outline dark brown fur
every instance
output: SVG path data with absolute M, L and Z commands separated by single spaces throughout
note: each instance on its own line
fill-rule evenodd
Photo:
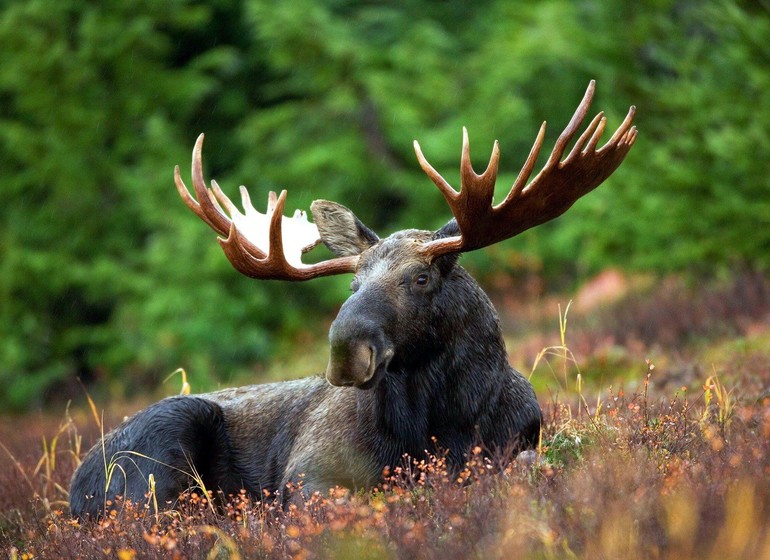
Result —
M 406 454 L 417 458 L 437 448 L 447 450 L 450 465 L 460 466 L 469 447 L 479 442 L 491 451 L 535 446 L 539 434 L 541 413 L 530 383 L 508 364 L 497 316 L 488 298 L 457 261 L 457 255 L 447 255 L 432 261 L 418 250 L 428 240 L 457 233 L 454 221 L 438 232 L 406 230 L 380 240 L 347 209 L 334 203 L 316 202 L 312 210 L 324 243 L 338 255 L 361 254 L 350 296 L 330 329 L 330 362 L 325 375 L 295 381 L 250 386 L 194 396 L 165 399 L 134 415 L 91 449 L 72 479 L 70 498 L 72 515 L 97 517 L 104 509 L 105 500 L 120 494 L 137 502 L 145 499 L 152 472 L 160 504 L 171 503 L 192 483 L 191 473 L 198 473 L 208 488 L 230 493 L 243 488 L 257 497 L 265 491 L 280 494 L 288 482 L 303 480 L 306 491 L 324 490 L 336 484 L 362 489 L 378 483 L 384 467 L 398 465 Z M 119 464 L 107 486 L 104 462 Z

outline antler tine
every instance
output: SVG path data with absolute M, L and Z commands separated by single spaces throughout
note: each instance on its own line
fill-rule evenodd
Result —
M 474 172 L 470 157 L 469 139 L 467 129 L 463 126 L 463 147 L 461 161 L 461 186 L 460 197 L 465 201 L 466 211 L 473 212 L 474 207 L 488 208 L 492 201 L 498 169 L 500 152 L 498 141 L 494 142 L 493 149 L 486 170 L 480 175 Z
M 214 187 L 216 182 L 212 180 L 211 183 L 213 187 L 207 188 L 206 193 L 212 205 L 220 212 L 225 215 L 227 214 L 218 200 L 217 196 L 214 191 Z M 224 196 L 224 193 L 221 195 Z
M 285 259 L 284 254 L 282 231 L 282 221 L 284 208 L 287 195 L 287 191 L 283 189 L 275 202 L 272 209 L 272 214 L 270 214 L 271 210 L 267 210 L 270 216 L 269 245 L 268 259 L 274 261 L 278 259 Z M 275 192 L 270 191 L 271 198 L 275 198 Z
M 260 213 L 256 211 L 250 203 L 246 189 L 242 187 L 241 192 L 244 209 L 247 214 L 243 215 L 232 201 L 222 190 L 216 181 L 212 179 L 211 183 L 212 187 L 207 191 L 213 205 L 220 209 L 220 204 L 224 207 L 232 218 L 231 224 L 227 234 L 227 240 L 237 231 L 239 226 L 246 228 L 247 223 L 259 222 Z M 254 240 L 250 239 L 246 232 L 238 238 L 238 243 L 243 251 L 257 258 L 264 258 L 267 254 L 267 248 L 263 248 L 258 245 L 261 236 L 259 231 L 257 230 Z M 246 231 L 255 229 L 249 226 Z M 246 191 L 246 200 L 242 195 Z
M 536 163 L 538 157 L 543 143 L 547 125 L 544 120 L 541 126 L 528 156 L 509 193 L 502 203 L 498 207 L 506 205 L 508 200 L 518 195 L 527 183 Z
M 570 153 L 565 160 L 565 163 L 576 157 L 581 151 L 586 153 L 595 147 L 605 128 L 606 122 L 603 112 L 599 112 L 594 118 L 583 133 L 577 140 Z
M 636 109 L 632 106 L 623 122 L 610 139 L 600 150 L 595 149 L 606 126 L 606 118 L 602 112 L 595 116 L 578 139 L 567 157 L 562 161 L 564 151 L 586 118 L 595 92 L 595 81 L 591 80 L 574 114 L 558 139 L 543 169 L 527 184 L 542 147 L 546 126 L 543 122 L 524 165 L 507 196 L 499 205 L 491 206 L 499 150 L 496 142 L 488 169 L 480 176 L 473 172 L 470 162 L 467 132 L 463 130 L 462 190 L 450 199 L 445 192 L 455 192 L 426 161 L 415 142 L 416 152 L 422 168 L 439 187 L 447 200 L 460 230 L 459 236 L 434 240 L 425 244 L 423 250 L 433 258 L 453 252 L 474 250 L 501 241 L 561 215 L 578 199 L 598 186 L 620 165 L 636 139 L 637 130 L 632 124 Z
M 189 191 L 181 178 L 180 168 L 177 164 L 174 169 L 174 176 L 175 184 L 180 195 L 187 207 L 197 215 L 211 227 L 216 230 L 218 229 L 207 217 L 196 200 L 190 195 Z
M 636 137 L 636 127 L 631 127 L 637 107 L 632 105 L 620 126 L 604 146 L 596 152 L 599 153 L 614 146 L 622 141 L 622 137 L 632 130 L 634 131 L 632 140 L 631 141 L 631 145 Z
M 277 200 L 275 191 L 269 191 L 268 196 L 267 210 L 268 212 L 272 212 L 276 205 Z
M 193 188 L 196 194 L 200 208 L 207 218 L 206 222 L 222 235 L 226 235 L 230 228 L 231 221 L 212 201 L 209 191 L 206 187 L 203 171 L 202 160 L 202 150 L 204 139 L 204 134 L 202 133 L 198 136 L 193 150 L 192 161 L 192 178 Z
M 451 204 L 459 197 L 459 193 L 452 188 L 449 184 L 435 169 L 426 159 L 417 140 L 413 140 L 413 146 L 420 165 L 423 170 L 439 189 L 442 194 L 448 203 Z
M 592 101 L 595 90 L 595 80 L 591 80 L 582 100 L 569 123 L 557 140 L 550 157 L 545 166 L 547 168 L 559 162 L 567 145 L 579 128 L 587 115 Z
M 632 127 L 624 136 L 624 141 L 626 145 L 631 146 L 635 141 L 638 134 L 638 131 L 636 127 Z
M 196 200 L 191 195 L 182 179 L 178 164 L 174 169 L 174 179 L 177 190 L 183 200 L 187 206 L 213 229 L 221 235 L 226 235 L 229 228 L 229 220 L 223 216 L 225 222 L 217 218 L 221 214 L 218 210 L 213 219 Z M 205 198 L 210 198 L 210 192 L 204 187 L 206 194 Z M 202 135 L 198 138 L 198 142 L 202 142 Z M 193 158 L 193 171 L 195 168 L 195 161 Z
M 267 214 L 269 221 L 267 247 L 263 250 L 252 243 L 239 231 L 234 221 L 227 239 L 220 239 L 220 244 L 231 262 L 238 271 L 250 277 L 267 279 L 279 277 L 285 279 L 297 279 L 289 276 L 293 276 L 294 267 L 287 261 L 284 252 L 282 230 L 283 212 L 287 191 L 283 190 L 277 201 L 268 207 Z M 274 201 L 276 196 L 271 190 L 269 200 Z M 237 208 L 233 209 L 238 212 Z
M 255 215 L 259 213 L 254 207 L 251 201 L 250 195 L 247 190 L 245 186 L 241 185 L 239 189 L 241 196 L 241 202 L 245 212 L 246 216 Z
M 358 256 L 331 259 L 310 265 L 302 263 L 301 254 L 313 248 L 320 240 L 318 229 L 300 212 L 292 219 L 283 216 L 287 193 L 284 189 L 277 198 L 275 192 L 269 192 L 266 216 L 253 207 L 248 191 L 244 187 L 240 187 L 244 215 L 221 189 L 216 181 L 211 182 L 211 188 L 206 188 L 203 173 L 201 153 L 204 135 L 198 137 L 193 150 L 192 169 L 193 187 L 198 199 L 193 198 L 181 179 L 179 167 L 175 167 L 175 183 L 180 195 L 187 206 L 221 236 L 218 240 L 228 259 L 238 271 L 250 277 L 263 279 L 306 280 L 317 277 L 356 271 Z M 283 237 L 287 229 L 291 235 Z M 290 227 L 285 227 L 284 219 Z
M 221 204 L 231 216 L 240 212 L 236 206 L 226 194 L 222 190 L 216 181 L 212 179 L 211 184 L 211 188 L 207 193 L 213 193 L 212 202 L 214 204 Z
M 587 153 L 591 151 L 595 151 L 597 144 L 604 132 L 606 127 L 607 120 L 603 113 L 598 113 L 597 118 L 601 115 L 599 122 L 588 143 L 584 149 L 582 153 Z

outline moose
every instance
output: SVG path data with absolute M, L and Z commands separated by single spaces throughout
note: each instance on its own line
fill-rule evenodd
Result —
M 458 263 L 459 254 L 495 244 L 561 215 L 579 198 L 596 188 L 621 164 L 637 137 L 633 106 L 610 140 L 597 150 L 607 120 L 602 112 L 595 116 L 564 159 L 563 154 L 587 116 L 596 84 L 592 80 L 571 120 L 558 139 L 542 170 L 529 182 L 544 140 L 545 121 L 511 190 L 500 204 L 492 205 L 500 152 L 496 141 L 487 168 L 480 176 L 471 167 L 467 129 L 463 128 L 460 191 L 456 191 L 426 160 L 416 140 L 414 147 L 419 164 L 444 197 L 454 217 L 436 231 L 406 229 L 381 239 L 343 205 L 321 199 L 311 204 L 313 223 L 299 210 L 290 218 L 283 215 L 287 192 L 270 193 L 265 215 L 253 208 L 247 189 L 241 187 L 243 214 L 213 180 L 207 188 L 202 167 L 203 133 L 195 142 L 192 159 L 193 198 L 175 167 L 175 185 L 187 206 L 221 236 L 217 240 L 235 269 L 252 278 L 300 281 L 330 275 L 353 273 L 350 296 L 342 305 L 329 330 L 329 360 L 324 376 L 166 398 L 135 414 L 109 433 L 88 452 L 71 480 L 70 513 L 80 518 L 98 518 L 118 495 L 137 503 L 148 498 L 151 487 L 158 502 L 170 508 L 179 495 L 196 484 L 228 494 L 243 490 L 257 498 L 267 493 L 285 499 L 287 485 L 301 481 L 301 495 L 334 487 L 370 488 L 379 482 L 386 467 L 396 467 L 406 457 L 419 458 L 436 449 L 445 451 L 449 467 L 462 466 L 471 447 L 481 444 L 486 451 L 514 453 L 538 444 L 542 414 L 531 383 L 509 364 L 496 311 L 482 289 Z M 301 256 L 322 242 L 335 256 L 312 264 L 303 264 Z

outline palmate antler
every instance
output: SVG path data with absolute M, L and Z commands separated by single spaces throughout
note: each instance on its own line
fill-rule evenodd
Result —
M 277 198 L 274 191 L 269 192 L 266 215 L 253 208 L 248 192 L 244 186 L 240 188 L 245 214 L 241 213 L 234 204 L 222 191 L 216 182 L 212 180 L 210 189 L 206 187 L 203 175 L 201 154 L 204 137 L 202 133 L 196 141 L 192 158 L 192 179 L 197 201 L 191 196 L 180 175 L 179 166 L 175 167 L 174 177 L 178 192 L 188 207 L 222 237 L 219 241 L 227 257 L 236 269 L 247 276 L 259 279 L 306 280 L 316 277 L 354 272 L 358 256 L 336 258 L 309 265 L 302 263 L 301 255 L 316 246 L 321 241 L 317 227 L 308 221 L 305 213 L 297 210 L 291 219 L 283 216 L 287 191 L 283 190 Z M 222 206 L 226 208 L 230 217 L 222 210 Z
M 542 124 L 536 140 L 524 165 L 506 198 L 496 206 L 492 205 L 499 160 L 499 144 L 495 142 L 487 169 L 480 175 L 476 174 L 471 166 L 467 130 L 463 127 L 463 145 L 461 163 L 461 189 L 458 193 L 448 183 L 426 160 L 417 141 L 413 144 L 421 167 L 443 194 L 459 226 L 460 235 L 428 242 L 423 250 L 434 258 L 444 254 L 470 251 L 494 244 L 561 215 L 578 199 L 598 186 L 620 165 L 636 139 L 637 127 L 631 126 L 635 112 L 633 105 L 622 124 L 604 146 L 597 150 L 596 146 L 606 126 L 606 119 L 601 112 L 594 118 L 565 159 L 561 159 L 568 144 L 578 130 L 588 113 L 595 89 L 595 81 L 592 80 L 571 121 L 559 137 L 545 166 L 532 181 L 527 184 L 542 146 L 546 124 Z
M 599 112 L 562 162 L 563 153 L 587 115 L 595 88 L 595 82 L 591 80 L 583 99 L 570 122 L 560 136 L 545 166 L 532 181 L 527 184 L 542 146 L 545 130 L 544 122 L 524 165 L 506 198 L 494 207 L 492 202 L 499 160 L 499 146 L 496 141 L 487 169 L 479 176 L 471 168 L 467 130 L 463 127 L 463 146 L 461 162 L 461 190 L 457 193 L 425 159 L 416 140 L 414 146 L 421 167 L 438 187 L 449 205 L 461 234 L 424 243 L 421 250 L 432 259 L 444 254 L 470 251 L 494 244 L 561 215 L 578 199 L 598 186 L 620 165 L 636 139 L 637 131 L 632 124 L 635 108 L 631 107 L 624 121 L 607 143 L 597 151 L 597 145 L 606 125 L 606 118 Z M 319 244 L 320 236 L 317 227 L 308 221 L 304 212 L 297 211 L 292 218 L 283 217 L 286 195 L 285 189 L 278 197 L 270 191 L 266 214 L 259 213 L 252 205 L 246 187 L 240 187 L 245 214 L 241 213 L 213 180 L 207 189 L 203 175 L 201 153 L 204 135 L 200 134 L 195 144 L 192 160 L 192 179 L 197 201 L 190 194 L 180 176 L 179 167 L 175 167 L 175 184 L 186 205 L 222 237 L 219 241 L 227 257 L 237 270 L 250 277 L 261 279 L 306 280 L 321 276 L 355 272 L 359 256 L 340 257 L 308 265 L 301 262 L 301 255 Z

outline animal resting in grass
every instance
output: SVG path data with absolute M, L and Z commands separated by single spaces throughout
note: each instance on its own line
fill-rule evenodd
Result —
M 463 130 L 460 192 L 455 191 L 425 159 L 417 142 L 413 144 L 421 167 L 443 194 L 455 217 L 438 231 L 403 230 L 381 239 L 345 207 L 319 199 L 311 205 L 314 224 L 298 211 L 292 219 L 283 216 L 286 193 L 270 193 L 266 215 L 256 211 L 242 186 L 243 215 L 212 180 L 210 190 L 204 183 L 201 158 L 203 134 L 193 149 L 192 179 L 197 201 L 189 193 L 176 167 L 174 181 L 187 206 L 223 237 L 218 239 L 228 259 L 241 273 L 257 279 L 301 280 L 352 272 L 352 294 L 342 306 L 330 329 L 330 356 L 325 375 L 290 381 L 228 389 L 206 394 L 168 398 L 146 408 L 118 426 L 91 449 L 73 476 L 70 493 L 72 515 L 96 518 L 117 495 L 146 504 L 152 474 L 155 496 L 162 507 L 173 502 L 182 491 L 202 481 L 207 489 L 233 493 L 244 489 L 253 496 L 280 495 L 289 483 L 301 481 L 304 492 L 324 491 L 335 485 L 366 489 L 378 483 L 386 466 L 396 467 L 406 455 L 420 459 L 427 451 L 445 450 L 450 467 L 461 466 L 471 446 L 481 443 L 488 452 L 510 452 L 537 444 L 542 414 L 530 383 L 509 365 L 498 319 L 492 304 L 473 278 L 457 263 L 459 254 L 494 244 L 558 216 L 602 182 L 618 167 L 635 141 L 634 106 L 610 140 L 601 149 L 595 149 L 607 122 L 601 113 L 593 119 L 564 160 L 565 149 L 585 119 L 595 89 L 593 81 L 540 173 L 528 183 L 544 138 L 545 122 L 521 171 L 504 201 L 491 205 L 500 151 L 496 142 L 486 171 L 478 176 L 471 167 L 467 131 Z M 337 257 L 314 264 L 303 264 L 300 256 L 322 241 Z

